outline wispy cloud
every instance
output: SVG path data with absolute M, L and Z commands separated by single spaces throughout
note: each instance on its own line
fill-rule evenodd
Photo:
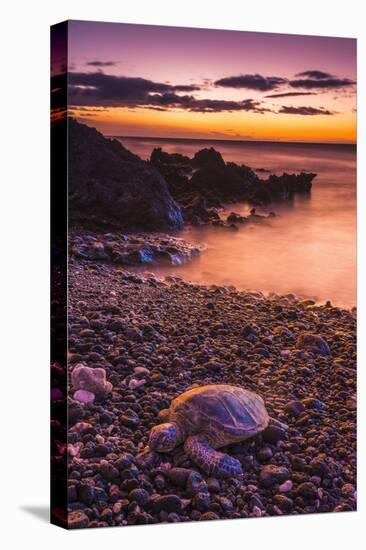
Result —
M 322 107 L 318 108 L 301 106 L 301 107 L 286 106 L 282 106 L 280 110 L 278 111 L 279 113 L 297 115 L 313 116 L 320 115 L 334 115 L 335 112 L 326 109 Z
M 213 83 L 217 86 L 233 88 L 246 89 L 262 91 L 269 91 L 273 90 L 286 83 L 288 81 L 282 77 L 270 76 L 264 76 L 257 74 L 250 75 L 249 73 L 245 75 L 232 76 L 226 77 L 218 80 Z
M 303 77 L 315 79 L 319 80 L 324 79 L 332 78 L 333 76 L 332 74 L 328 73 L 318 70 L 308 70 L 306 71 L 295 74 L 297 75 L 294 76 L 299 77 Z
M 101 67 L 115 66 L 116 64 L 116 62 L 112 61 L 103 61 L 93 60 L 86 63 L 88 66 Z
M 289 97 L 302 96 L 317 95 L 316 93 L 312 92 L 283 92 L 285 93 L 281 93 L 264 96 L 267 98 L 276 98 Z
M 354 86 L 356 82 L 348 78 L 341 78 L 322 71 L 314 70 L 309 70 L 297 74 L 298 77 L 303 77 L 289 81 L 289 86 L 297 88 L 312 89 L 325 90 L 347 88 Z

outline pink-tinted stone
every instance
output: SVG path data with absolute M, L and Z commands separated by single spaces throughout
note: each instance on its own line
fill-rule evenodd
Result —
M 293 483 L 291 480 L 287 480 L 279 486 L 279 492 L 282 493 L 286 493 L 290 491 L 293 487 Z
M 144 385 L 146 382 L 146 380 L 144 379 L 139 380 L 132 378 L 129 383 L 129 388 L 133 390 L 139 387 Z
M 137 367 L 134 369 L 134 373 L 138 376 L 148 376 L 150 375 L 150 371 L 147 368 L 143 367 Z
M 112 384 L 106 380 L 106 372 L 104 368 L 98 367 L 93 368 L 91 367 L 87 367 L 81 363 L 76 365 L 72 371 L 71 376 L 72 385 L 74 390 L 84 390 L 94 394 L 96 396 L 103 398 L 112 390 Z
M 94 402 L 95 398 L 95 394 L 86 390 L 78 390 L 74 393 L 73 398 L 76 400 L 85 404 L 91 404 Z

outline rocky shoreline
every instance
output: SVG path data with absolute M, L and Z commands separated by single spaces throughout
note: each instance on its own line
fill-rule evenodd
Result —
M 212 148 L 201 149 L 191 158 L 176 153 L 170 154 L 157 147 L 152 151 L 149 163 L 155 167 L 167 182 L 169 191 L 176 203 L 180 207 L 184 223 L 195 225 L 202 225 L 207 224 L 220 225 L 218 210 L 223 207 L 225 203 L 245 202 L 254 206 L 267 206 L 274 202 L 291 201 L 297 195 L 310 195 L 312 183 L 317 174 L 302 172 L 295 174 L 284 173 L 280 176 L 271 173 L 266 179 L 261 179 L 256 172 L 260 173 L 264 170 L 254 170 L 248 166 L 225 161 L 219 152 Z
M 161 265 L 181 265 L 190 261 L 204 250 L 204 245 L 192 245 L 180 238 L 163 233 L 149 233 L 127 234 L 119 232 L 109 233 L 75 230 L 71 230 L 69 234 L 69 248 L 71 256 L 85 260 L 103 262 L 118 266 Z
M 69 528 L 193 521 L 356 510 L 356 333 L 354 313 L 334 307 L 329 303 L 322 305 L 290 295 L 265 297 L 261 292 L 240 292 L 232 287 L 194 285 L 171 276 L 159 281 L 153 274 L 143 275 L 129 272 L 97 258 L 87 260 L 72 255 L 69 262 L 69 384 L 68 469 Z M 276 426 L 251 440 L 230 446 L 227 451 L 241 462 L 244 474 L 225 480 L 208 477 L 197 469 L 180 448 L 168 454 L 145 453 L 150 428 L 158 423 L 158 412 L 169 405 L 173 398 L 194 386 L 210 383 L 229 383 L 255 391 L 264 398 L 269 414 L 288 426 L 287 431 Z M 72 386 L 72 372 L 79 365 L 102 369 L 110 390 L 87 399 Z M 60 365 L 53 365 L 53 378 L 62 376 Z M 66 398 L 55 391 L 52 396 L 56 404 Z
M 261 179 L 254 170 L 247 166 L 225 161 L 219 152 L 212 148 L 201 149 L 191 158 L 178 154 L 170 154 L 159 149 L 153 150 L 149 161 L 144 161 L 128 150 L 117 139 L 107 139 L 96 130 L 69 118 L 67 122 L 62 120 L 54 129 L 55 133 L 63 130 L 61 125 L 66 123 L 69 137 L 68 207 L 70 225 L 90 230 L 142 232 L 179 230 L 185 225 L 210 225 L 235 228 L 235 221 L 220 219 L 220 210 L 228 203 L 245 202 L 255 207 L 269 205 L 274 202 L 291 201 L 297 195 L 309 195 L 316 174 L 303 172 L 296 174 L 269 175 L 266 179 Z M 236 222 L 243 223 L 248 220 L 236 215 Z M 260 221 L 258 214 L 248 221 Z

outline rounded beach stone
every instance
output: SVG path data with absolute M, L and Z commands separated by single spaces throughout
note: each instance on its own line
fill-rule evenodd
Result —
M 172 484 L 173 484 L 179 487 L 184 488 L 186 487 L 188 478 L 192 472 L 193 471 L 187 468 L 173 468 L 168 472 L 168 476 Z
M 305 410 L 305 406 L 301 401 L 297 401 L 295 400 L 286 404 L 285 409 L 286 414 L 291 414 L 296 417 L 300 414 Z
M 182 502 L 179 496 L 172 494 L 168 495 L 158 496 L 153 502 L 153 509 L 156 513 L 162 511 L 179 513 L 182 509 Z
M 219 520 L 220 519 L 219 515 L 212 511 L 210 511 L 202 514 L 199 519 L 201 521 Z
M 106 379 L 106 372 L 104 368 L 98 367 L 94 368 L 86 366 L 79 362 L 74 368 L 71 373 L 71 382 L 74 390 L 86 390 L 89 392 L 94 393 L 96 397 L 103 397 L 112 390 L 112 386 Z
M 85 390 L 77 390 L 73 395 L 73 399 L 87 405 L 93 404 L 95 399 L 95 394 L 89 391 Z
M 270 425 L 264 430 L 263 435 L 263 439 L 268 443 L 272 444 L 276 444 L 277 442 L 286 438 L 286 431 L 280 427 L 274 425 Z
M 280 466 L 270 464 L 265 466 L 261 469 L 259 477 L 261 485 L 265 487 L 269 487 L 275 484 L 284 482 L 289 476 L 289 472 L 287 468 Z
M 138 489 L 133 489 L 129 494 L 129 499 L 134 502 L 135 502 L 141 506 L 145 506 L 148 502 L 150 497 L 148 492 L 144 489 L 142 489 L 136 488 Z
M 286 493 L 292 490 L 293 486 L 293 482 L 291 480 L 287 480 L 279 486 L 278 489 L 280 493 Z
M 77 489 L 79 500 L 88 506 L 89 506 L 93 503 L 94 499 L 94 487 L 86 483 L 82 483 L 78 485 Z
M 318 496 L 318 492 L 316 486 L 311 482 L 305 482 L 300 484 L 297 488 L 297 494 L 303 497 L 311 499 L 316 499 Z
M 74 529 L 83 528 L 87 527 L 89 523 L 89 518 L 84 512 L 76 510 L 68 514 L 68 528 L 70 529 Z

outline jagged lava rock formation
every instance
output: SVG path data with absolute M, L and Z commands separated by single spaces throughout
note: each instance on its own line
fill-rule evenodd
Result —
M 161 230 L 178 228 L 184 223 L 180 209 L 170 194 L 165 179 L 152 164 L 142 160 L 123 147 L 119 141 L 106 138 L 96 130 L 69 118 L 68 123 L 69 147 L 69 219 L 71 224 L 79 224 L 85 227 L 115 227 L 131 230 Z
M 182 155 L 176 154 L 170 155 L 159 148 L 155 148 L 150 156 L 151 163 L 155 165 L 165 178 L 168 183 L 170 192 L 181 208 L 185 221 L 195 224 L 206 223 L 210 222 L 215 224 L 219 218 L 216 209 L 225 203 L 245 201 L 257 206 L 266 205 L 278 201 L 290 200 L 298 193 L 305 194 L 310 192 L 316 174 L 303 172 L 296 174 L 271 175 L 266 179 L 261 179 L 250 167 L 232 162 L 225 162 L 220 153 L 213 148 L 203 149 L 197 152 L 192 159 Z

